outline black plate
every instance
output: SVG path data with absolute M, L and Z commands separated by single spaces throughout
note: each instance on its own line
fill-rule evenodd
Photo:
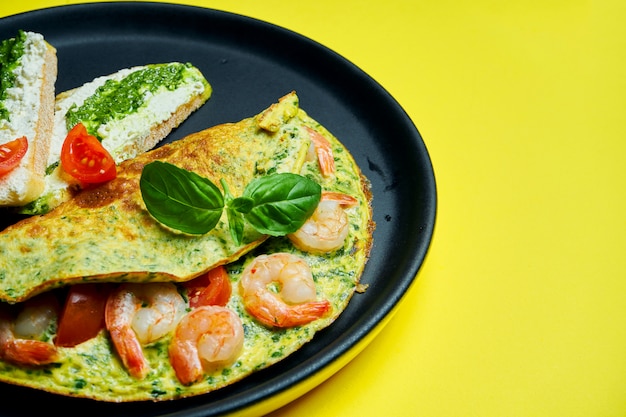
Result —
M 435 180 L 429 156 L 417 129 L 398 103 L 376 82 L 344 58 L 303 36 L 267 23 L 237 15 L 202 8 L 158 3 L 100 3 L 50 8 L 0 19 L 0 39 L 13 37 L 18 29 L 40 32 L 57 49 L 59 62 L 57 88 L 59 92 L 78 86 L 95 78 L 129 66 L 168 61 L 188 61 L 200 68 L 215 89 L 211 99 L 170 135 L 169 141 L 217 124 L 237 121 L 255 114 L 291 90 L 297 90 L 303 108 L 332 132 L 347 146 L 372 184 L 374 217 L 377 224 L 371 256 L 361 281 L 370 285 L 365 294 L 356 294 L 344 313 L 332 326 L 316 335 L 313 341 L 280 363 L 222 390 L 189 399 L 157 403 L 110 404 L 46 394 L 38 391 L 0 384 L 2 395 L 1 417 L 35 415 L 36 410 L 62 413 L 66 416 L 209 416 L 244 410 L 286 390 L 294 384 L 308 379 L 347 353 L 388 315 L 412 283 L 427 253 L 434 227 L 436 204 Z

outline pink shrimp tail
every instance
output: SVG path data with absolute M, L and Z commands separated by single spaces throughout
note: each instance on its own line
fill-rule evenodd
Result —
M 149 371 L 149 366 L 143 354 L 142 346 L 131 329 L 123 329 L 113 328 L 109 330 L 111 338 L 118 354 L 126 368 L 133 377 L 140 379 L 144 378 Z
M 186 385 L 190 385 L 201 379 L 204 373 L 203 367 L 198 355 L 197 350 L 193 344 L 193 342 L 188 340 L 184 341 L 175 339 L 170 343 L 169 354 L 170 362 L 181 384 Z
M 268 326 L 284 328 L 298 326 L 307 324 L 324 316 L 330 311 L 331 307 L 329 300 L 323 300 L 287 306 L 278 314 L 274 311 L 270 312 L 266 310 L 257 310 L 253 313 L 257 319 Z
M 350 207 L 356 205 L 359 201 L 354 197 L 343 193 L 327 191 L 322 191 L 321 200 L 324 201 L 333 201 L 338 203 L 343 206 Z
M 2 357 L 8 361 L 19 364 L 35 366 L 53 363 L 58 357 L 58 352 L 54 345 L 41 341 L 25 339 L 14 339 L 7 342 L 2 348 Z
M 13 333 L 11 324 L 12 318 L 7 308 L 2 307 L 0 309 L 0 358 L 9 362 L 21 365 L 36 366 L 49 364 L 55 361 L 58 357 L 58 352 L 56 348 L 53 344 L 37 340 L 15 338 Z
M 291 307 L 292 314 L 290 314 L 285 317 L 280 318 L 277 327 L 291 327 L 306 324 L 322 317 L 331 310 L 330 302 L 326 300 L 320 301 L 312 302 L 296 305 Z
M 335 171 L 335 164 L 331 146 L 327 139 L 323 137 L 320 133 L 309 127 L 306 127 L 314 146 L 320 169 L 322 175 L 326 177 L 332 175 Z

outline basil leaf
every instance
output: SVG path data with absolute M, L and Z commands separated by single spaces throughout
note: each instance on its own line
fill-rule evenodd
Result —
M 241 213 L 245 214 L 251 211 L 254 206 L 254 202 L 252 199 L 244 197 L 239 197 L 229 201 L 228 206 L 237 211 Z
M 224 200 L 220 190 L 211 181 L 192 172 L 161 161 L 155 161 L 144 166 L 140 181 L 140 188 L 146 207 L 150 214 L 163 224 L 171 228 L 190 234 L 204 234 L 214 228 L 221 218 L 224 206 Z
M 224 197 L 226 204 L 226 209 L 230 235 L 237 246 L 242 244 L 245 222 L 243 215 L 237 208 L 238 204 L 236 203 L 238 199 L 234 198 L 230 191 L 228 185 L 224 179 L 220 179 L 224 192 Z
M 241 245 L 243 239 L 244 225 L 245 223 L 243 214 L 242 214 L 235 209 L 228 206 L 226 210 L 229 226 L 230 234 L 234 241 L 236 245 Z
M 319 203 L 321 196 L 321 186 L 308 178 L 296 174 L 286 173 L 259 177 L 250 182 L 244 190 L 243 197 L 251 199 L 254 203 L 249 212 L 244 214 L 245 218 L 258 232 L 275 236 L 280 236 L 295 232 L 311 215 Z

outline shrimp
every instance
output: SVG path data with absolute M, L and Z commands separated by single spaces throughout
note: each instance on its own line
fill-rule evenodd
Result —
M 57 320 L 58 305 L 53 296 L 45 295 L 28 301 L 16 318 L 11 313 L 8 307 L 3 307 L 0 311 L 0 358 L 13 363 L 21 365 L 35 366 L 53 363 L 58 357 L 58 349 L 51 343 L 37 339 L 44 334 L 51 324 Z
M 226 307 L 213 305 L 199 307 L 186 314 L 176 328 L 169 350 L 170 362 L 180 382 L 185 385 L 190 385 L 200 380 L 206 371 L 217 369 L 232 364 L 240 354 L 243 348 L 244 338 L 243 325 L 238 315 Z
M 323 192 L 320 202 L 311 217 L 295 232 L 287 236 L 297 248 L 304 251 L 314 253 L 326 253 L 339 249 L 343 244 L 349 232 L 349 223 L 347 214 L 345 212 L 344 208 L 356 205 L 359 202 L 353 197 L 345 194 L 332 192 Z
M 318 161 L 320 171 L 325 178 L 333 174 L 335 170 L 334 158 L 331 145 L 325 137 L 313 129 L 307 126 L 306 129 L 311 139 L 311 147 L 309 150 L 309 154 L 308 159 L 313 160 L 313 151 Z
M 139 379 L 145 377 L 149 371 L 149 365 L 143 353 L 142 346 L 153 342 L 173 331 L 185 312 L 186 304 L 173 283 L 149 283 L 147 284 L 123 284 L 110 294 L 105 309 L 105 323 L 118 354 L 131 375 Z
M 324 316 L 331 308 L 329 300 L 316 301 L 316 293 L 315 284 L 309 267 L 303 259 L 288 253 L 276 253 L 268 255 L 261 255 L 256 258 L 247 266 L 242 274 L 240 283 L 242 291 L 243 302 L 248 312 L 265 325 L 280 327 L 292 327 L 308 323 Z M 274 284 L 278 284 L 278 292 L 274 292 L 269 288 Z

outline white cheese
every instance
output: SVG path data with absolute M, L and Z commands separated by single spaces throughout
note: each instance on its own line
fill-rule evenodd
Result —
M 40 104 L 40 92 L 43 81 L 42 72 L 47 48 L 43 36 L 28 31 L 24 46 L 24 53 L 19 60 L 19 64 L 13 72 L 16 77 L 14 86 L 7 89 L 7 96 L 3 104 L 10 114 L 10 121 L 2 120 L 0 126 L 0 143 L 6 143 L 24 135 L 31 140 L 34 136 Z
M 173 91 L 163 87 L 145 101 L 141 110 L 133 113 L 121 119 L 115 119 L 99 127 L 98 133 L 102 138 L 102 144 L 111 154 L 117 163 L 135 156 L 135 154 L 128 154 L 129 144 L 143 144 L 148 137 L 152 128 L 168 120 L 176 111 L 179 107 L 190 101 L 192 97 L 201 94 L 205 87 L 199 80 L 193 83 L 185 84 Z M 133 151 L 138 147 L 133 145 Z
M 25 135 L 29 143 L 29 147 L 19 166 L 8 175 L 0 179 L 0 201 L 23 201 L 30 191 L 32 174 L 30 163 L 37 148 L 32 145 L 36 132 L 40 110 L 40 99 L 43 80 L 43 71 L 47 47 L 42 34 L 26 32 L 23 55 L 19 58 L 17 66 L 13 72 L 15 76 L 15 84 L 6 90 L 6 97 L 3 103 L 9 114 L 9 120 L 0 120 L 0 144 L 10 142 Z

